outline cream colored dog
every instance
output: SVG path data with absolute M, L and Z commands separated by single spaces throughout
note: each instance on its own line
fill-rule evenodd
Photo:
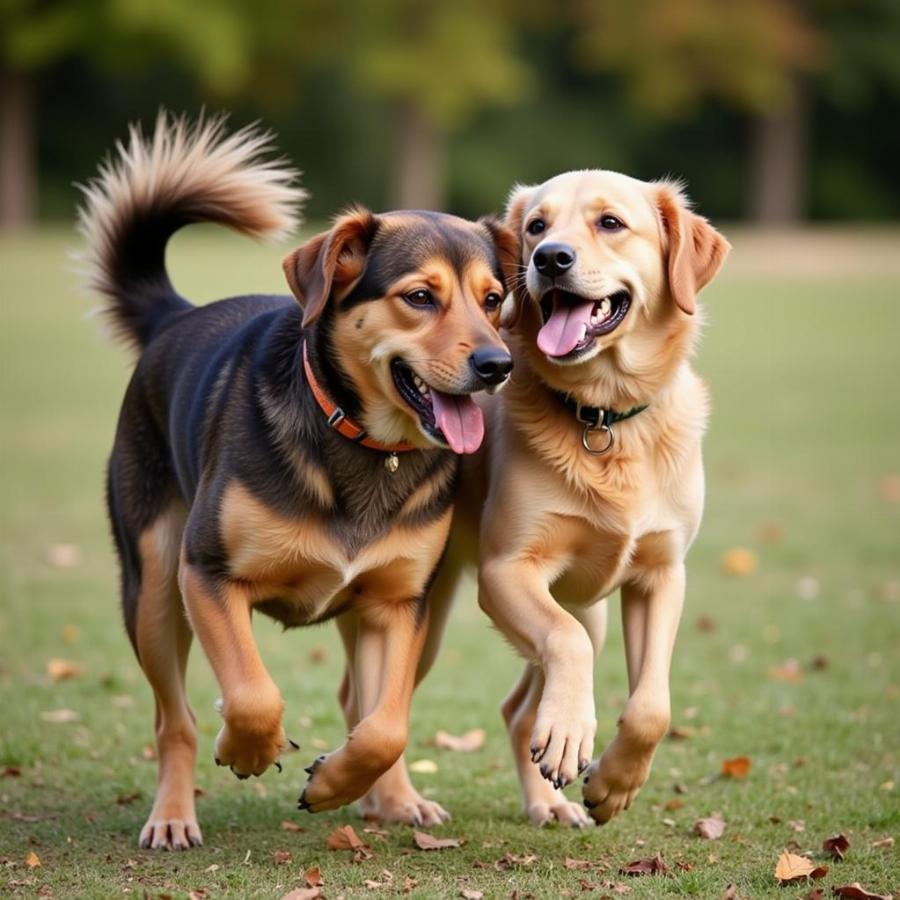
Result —
M 489 454 L 485 460 L 488 494 L 481 525 L 479 594 L 481 606 L 527 661 L 525 672 L 503 705 L 529 817 L 537 825 L 553 819 L 576 827 L 591 823 L 581 806 L 567 801 L 560 789 L 585 770 L 584 803 L 595 822 L 604 823 L 629 806 L 648 776 L 655 751 L 670 725 L 669 669 L 685 593 L 685 556 L 700 524 L 704 495 L 701 443 L 707 420 L 708 392 L 688 363 L 698 335 L 696 294 L 715 276 L 730 248 L 724 237 L 690 209 L 678 184 L 648 183 L 604 170 L 565 173 L 538 186 L 515 188 L 508 205 L 507 224 L 522 240 L 521 262 L 508 343 L 515 359 L 513 378 L 502 396 L 491 400 Z M 607 596 L 621 589 L 630 695 L 613 739 L 599 759 L 591 763 L 596 729 L 592 663 L 605 638 Z

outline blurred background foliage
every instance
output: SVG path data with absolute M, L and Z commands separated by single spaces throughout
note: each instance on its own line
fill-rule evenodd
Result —
M 0 221 L 10 229 L 41 219 L 70 219 L 76 198 L 72 182 L 86 180 L 129 121 L 150 121 L 161 105 L 176 111 L 232 109 L 234 124 L 260 119 L 279 134 L 279 145 L 305 172 L 312 218 L 323 218 L 354 199 L 378 208 L 414 206 L 443 208 L 469 215 L 500 208 L 512 182 L 541 180 L 561 170 L 580 167 L 612 167 L 646 179 L 674 173 L 687 179 L 698 205 L 712 217 L 786 224 L 808 219 L 890 219 L 900 215 L 900 2 L 894 0 L 418 0 L 0 0 Z

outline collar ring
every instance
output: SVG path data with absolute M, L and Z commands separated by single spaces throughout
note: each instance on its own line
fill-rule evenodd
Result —
M 615 437 L 611 426 L 606 424 L 594 425 L 586 424 L 582 434 L 582 445 L 591 455 L 598 456 L 603 455 L 610 451 L 613 447 L 615 442 Z M 596 447 L 591 444 L 591 435 L 596 432 L 605 432 L 609 439 L 604 447 Z

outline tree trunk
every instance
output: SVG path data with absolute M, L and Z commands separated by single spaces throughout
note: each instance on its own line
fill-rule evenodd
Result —
M 36 185 L 35 178 L 32 91 L 31 79 L 27 74 L 0 66 L 0 228 L 6 230 L 20 228 L 31 224 L 34 218 Z
M 808 149 L 810 108 L 807 88 L 800 78 L 795 78 L 788 102 L 783 108 L 755 119 L 753 125 L 749 209 L 752 221 L 770 225 L 795 223 L 805 218 L 807 211 Z
M 395 208 L 441 210 L 444 198 L 444 155 L 443 136 L 415 101 L 403 101 L 398 108 L 397 145 L 395 149 L 395 166 L 393 175 L 392 200 Z

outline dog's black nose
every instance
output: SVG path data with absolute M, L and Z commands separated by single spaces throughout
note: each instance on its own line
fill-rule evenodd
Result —
M 538 272 L 549 277 L 554 277 L 568 270 L 574 265 L 576 258 L 576 252 L 572 246 L 562 243 L 544 243 L 536 249 L 533 255 L 534 264 Z
M 505 381 L 513 368 L 513 360 L 506 348 L 490 347 L 477 348 L 469 357 L 470 364 L 477 377 L 487 386 L 496 386 Z

